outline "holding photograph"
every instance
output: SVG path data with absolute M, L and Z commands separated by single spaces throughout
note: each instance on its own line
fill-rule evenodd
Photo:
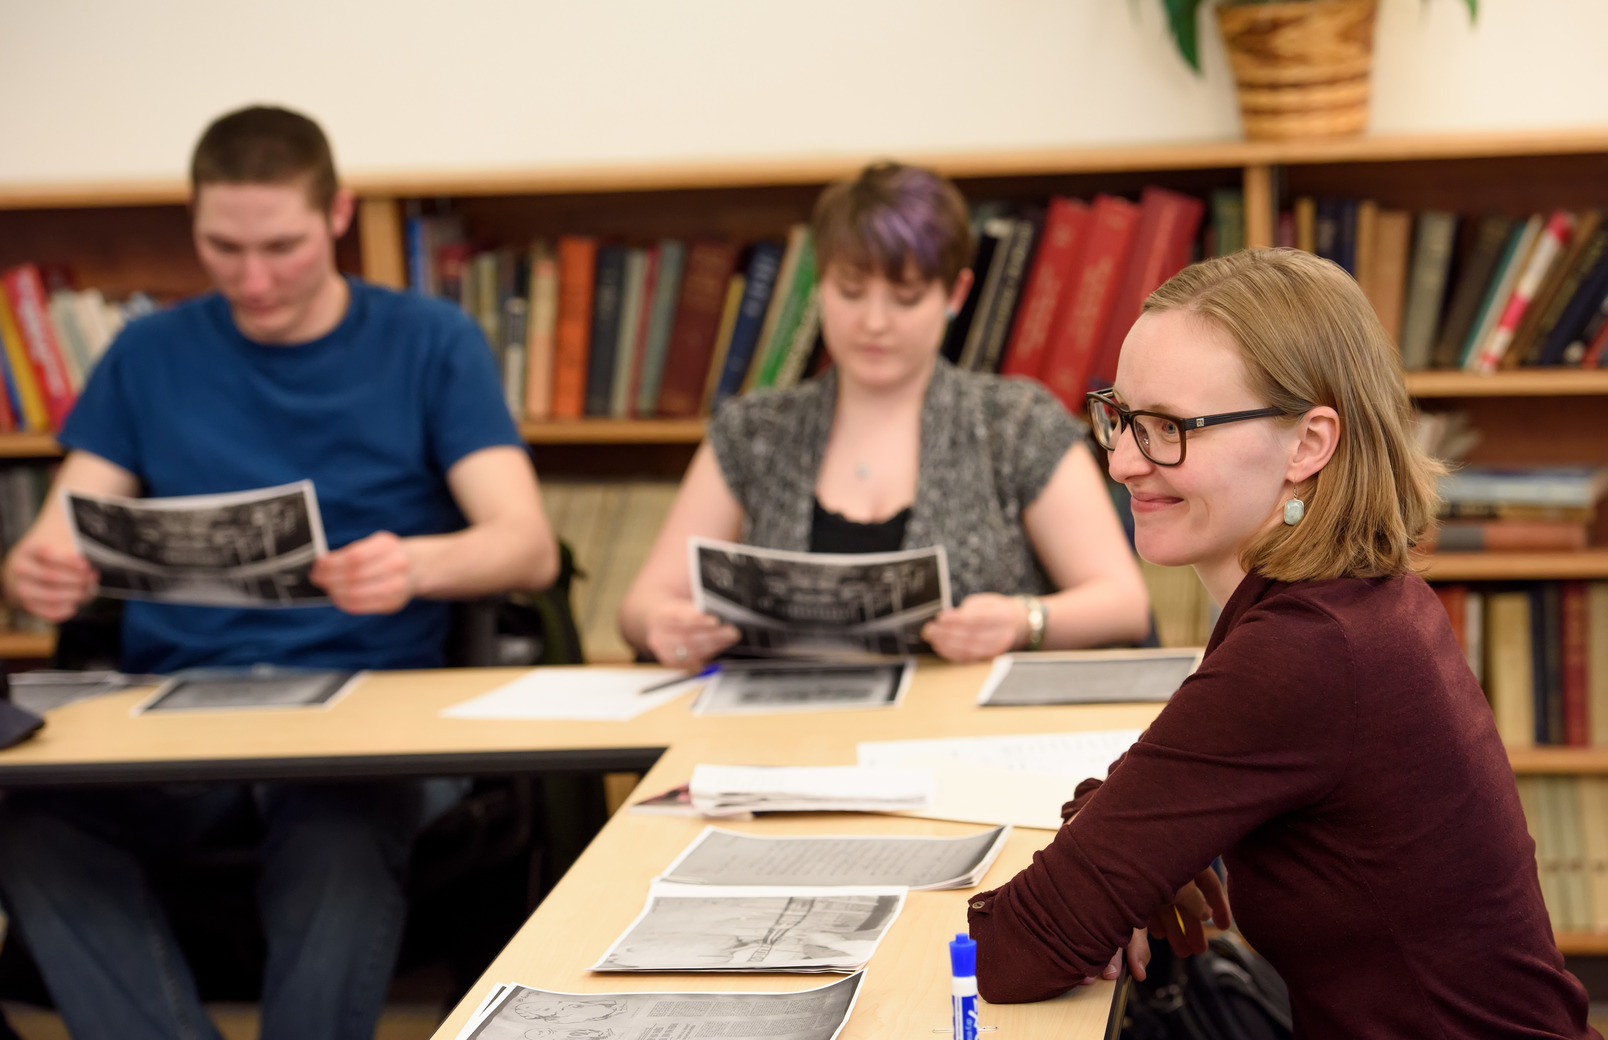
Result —
M 328 550 L 312 482 L 303 482 L 230 494 L 137 499 L 64 492 L 64 508 L 75 546 L 99 572 L 99 595 L 115 598 L 225 607 L 283 607 L 327 604 L 327 594 L 308 580 L 313 563 Z
M 697 608 L 737 627 L 741 638 L 726 652 L 741 656 L 903 656 L 932 650 L 920 636 L 921 628 L 951 604 L 947 559 L 942 546 L 888 553 L 836 554 L 785 552 L 696 537 L 688 539 L 693 600 Z

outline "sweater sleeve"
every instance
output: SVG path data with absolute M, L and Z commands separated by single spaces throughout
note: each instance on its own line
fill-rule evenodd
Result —
M 1352 691 L 1353 666 L 1343 631 L 1329 615 L 1290 596 L 1254 608 L 1212 653 L 1098 787 L 1080 785 L 1074 814 L 1030 865 L 1002 887 L 973 897 L 969 905 L 970 932 L 978 943 L 978 979 L 982 997 L 997 1004 L 1047 999 L 1098 973 L 1132 932 L 1220 853 L 1269 820 L 1316 802 L 1339 783 L 1349 760 L 1357 717 Z

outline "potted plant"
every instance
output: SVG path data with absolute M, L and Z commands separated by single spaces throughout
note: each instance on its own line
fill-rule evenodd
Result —
M 1220 0 L 1215 9 L 1236 81 L 1245 135 L 1250 138 L 1276 139 L 1360 134 L 1367 124 L 1373 34 L 1378 0 Z M 1199 73 L 1197 15 L 1205 0 L 1162 0 L 1172 37 L 1185 60 Z M 1478 0 L 1465 0 L 1472 18 L 1476 17 Z

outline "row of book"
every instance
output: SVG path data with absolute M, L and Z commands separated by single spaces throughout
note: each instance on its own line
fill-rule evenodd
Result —
M 54 477 L 56 464 L 17 463 L 0 467 L 0 551 L 0 556 L 7 555 L 26 532 L 44 501 Z M 14 631 L 42 631 L 49 627 L 45 622 L 24 612 L 0 604 L 0 629 Z
M 1480 678 L 1493 710 L 1499 734 L 1510 749 L 1543 746 L 1608 747 L 1608 581 L 1565 580 L 1485 586 L 1451 582 L 1434 586 L 1476 676 Z
M 1337 262 L 1355 277 L 1399 346 L 1406 370 L 1453 369 L 1484 373 L 1521 366 L 1603 367 L 1608 364 L 1608 233 L 1599 210 L 1543 212 L 1519 218 L 1502 215 L 1463 216 L 1439 210 L 1411 211 L 1382 208 L 1371 200 L 1302 197 L 1280 216 L 1276 243 L 1302 248 Z
M 1446 551 L 1574 551 L 1588 547 L 1600 503 L 1608 492 L 1608 468 L 1587 466 L 1488 466 L 1470 465 L 1452 469 L 1439 480 L 1441 522 L 1425 547 Z
M 1535 842 L 1538 873 L 1544 900 L 1554 933 L 1608 933 L 1608 776 L 1524 775 L 1516 779 L 1530 834 Z
M 0 432 L 18 431 L 44 433 L 59 430 L 96 362 L 126 321 L 155 309 L 154 301 L 140 293 L 123 302 L 109 302 L 98 289 L 75 289 L 64 269 L 29 263 L 0 272 L 0 417 Z
M 591 481 L 543 480 L 542 487 L 545 510 L 557 535 L 571 547 L 579 571 L 571 590 L 571 606 L 588 662 L 619 662 L 632 660 L 634 653 L 620 635 L 616 619 L 625 595 L 643 564 L 673 504 L 679 485 L 670 481 Z
M 470 249 L 458 218 L 448 214 L 409 217 L 406 229 L 410 284 L 419 291 L 457 301 L 479 321 L 500 361 L 511 410 L 527 419 L 688 417 L 707 413 L 726 398 L 756 387 L 788 387 L 822 367 L 816 256 L 807 225 L 792 226 L 784 242 L 662 241 L 640 245 L 572 234 L 524 248 Z M 1056 197 L 1046 205 L 987 203 L 973 211 L 978 241 L 974 289 L 945 334 L 943 354 L 964 369 L 1031 376 L 1047 383 L 1071 409 L 1081 411 L 1087 388 L 1109 384 L 1123 337 L 1149 291 L 1201 254 L 1204 200 L 1151 186 L 1135 201 L 1102 194 L 1090 202 Z M 1243 242 L 1243 207 L 1233 192 L 1218 205 L 1207 241 L 1231 249 Z

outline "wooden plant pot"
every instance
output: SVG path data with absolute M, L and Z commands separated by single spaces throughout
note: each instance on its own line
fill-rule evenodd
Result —
M 1246 138 L 1281 139 L 1359 135 L 1367 125 L 1373 40 L 1377 0 L 1288 0 L 1269 4 L 1219 3 L 1215 8 L 1237 84 Z

